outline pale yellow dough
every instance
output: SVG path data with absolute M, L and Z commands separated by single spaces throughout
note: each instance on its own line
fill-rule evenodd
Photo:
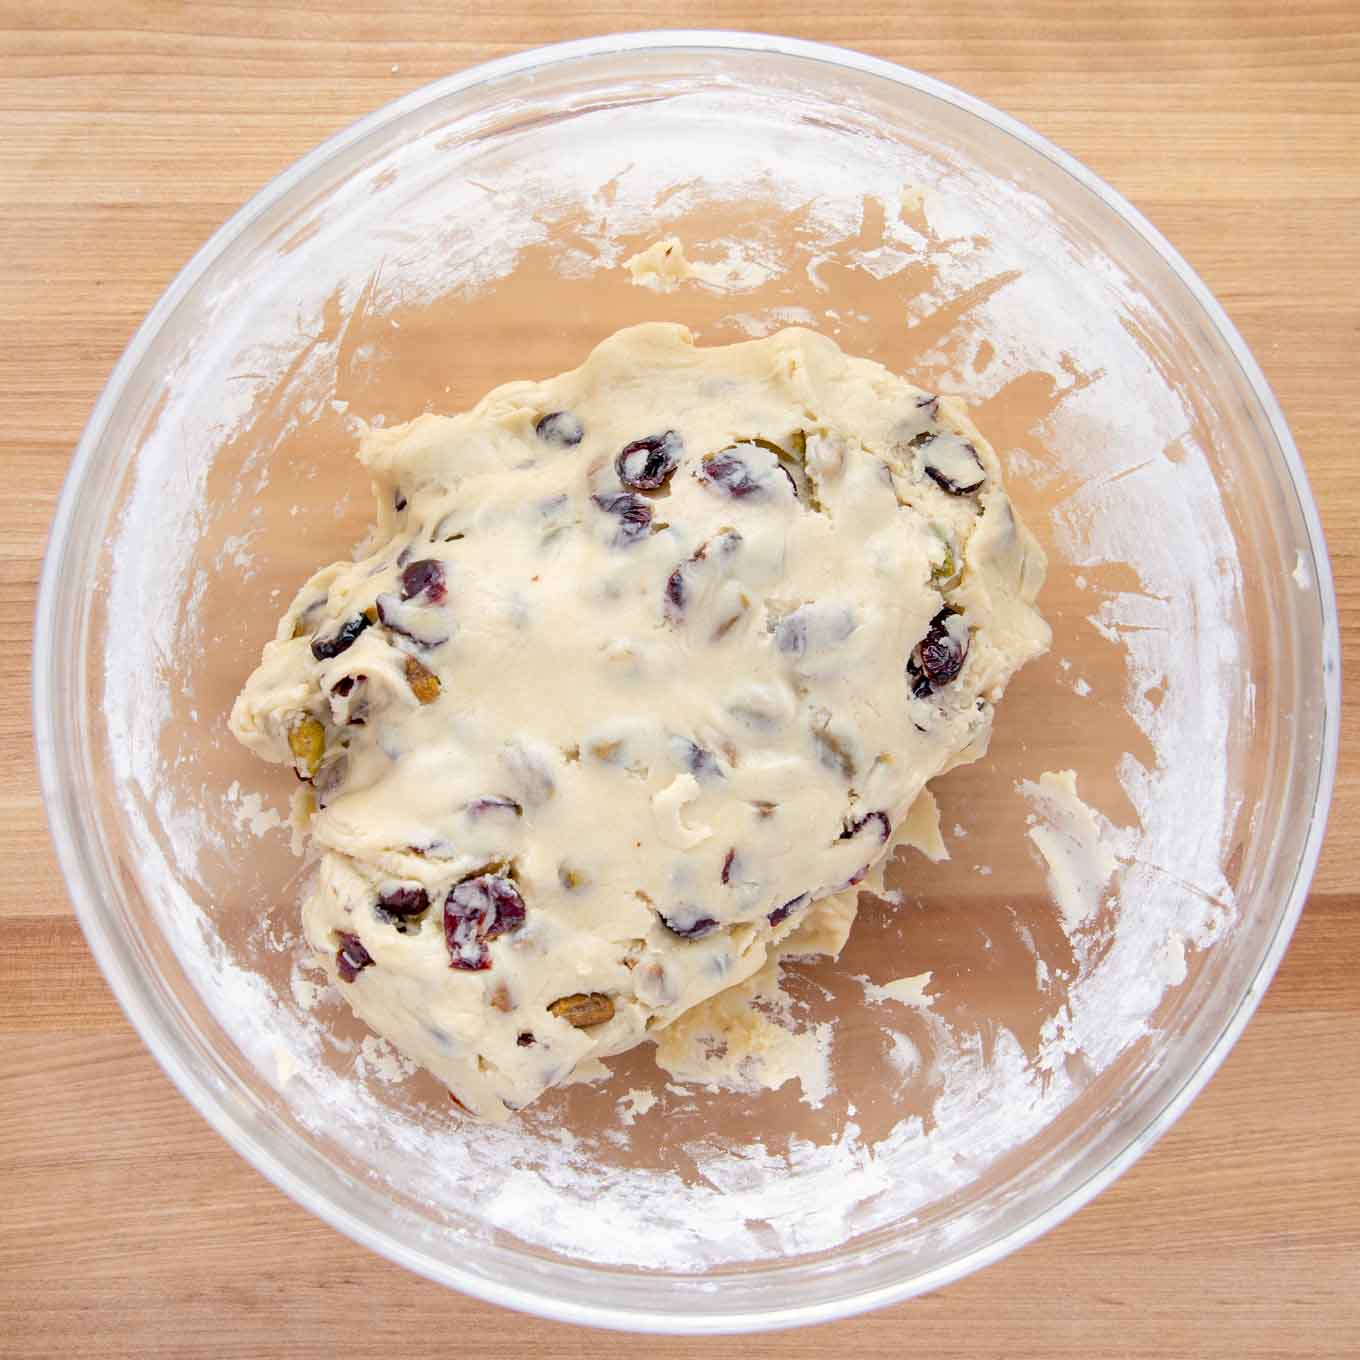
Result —
M 358 454 L 374 478 L 378 521 L 355 561 L 325 566 L 299 591 L 231 712 L 232 731 L 265 759 L 293 763 L 317 795 L 309 829 L 321 862 L 304 907 L 305 934 L 358 1016 L 438 1077 L 473 1114 L 500 1119 L 590 1061 L 631 1047 L 787 952 L 839 951 L 853 918 L 859 886 L 900 840 L 942 854 L 928 779 L 985 751 L 995 706 L 1014 670 L 1047 647 L 1049 631 L 1034 607 L 1044 557 L 1004 496 L 998 459 L 961 410 L 804 329 L 727 347 L 697 348 L 685 327 L 652 323 L 612 335 L 578 369 L 542 382 L 510 382 L 464 414 L 365 431 Z M 663 487 L 633 492 L 621 485 L 618 455 L 632 440 L 669 433 L 674 467 Z M 956 676 L 923 683 L 921 641 L 964 658 Z M 581 1028 L 554 1001 L 590 998 Z M 493 910 L 478 883 L 523 908 Z

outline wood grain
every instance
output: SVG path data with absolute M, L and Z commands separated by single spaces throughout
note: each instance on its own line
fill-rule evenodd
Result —
M 529 45 L 627 28 L 705 26 L 777 31 L 856 47 L 950 81 L 1030 122 L 1131 197 L 1177 245 L 1225 305 L 1263 365 L 1292 424 L 1321 507 L 1339 586 L 1347 682 L 1360 686 L 1360 495 L 1353 486 L 1360 335 L 1360 6 L 1345 0 L 1272 7 L 1222 0 L 966 3 L 872 1 L 853 7 L 732 0 L 471 4 L 466 0 L 15 3 L 0 3 L 0 460 L 9 487 L 0 504 L 0 684 L 14 699 L 0 708 L 0 860 L 6 867 L 0 918 L 0 1354 L 17 1357 L 213 1357 L 634 1356 L 639 1342 L 522 1318 L 437 1289 L 361 1251 L 284 1199 L 232 1153 L 170 1087 L 121 1016 L 83 946 L 48 844 L 34 777 L 27 695 L 31 620 L 44 537 L 74 442 L 119 350 L 177 269 L 227 215 L 292 160 L 353 118 L 441 74 Z M 1355 1353 L 1360 1319 L 1355 1261 L 1360 1235 L 1360 722 L 1353 707 L 1344 724 L 1339 786 L 1314 894 L 1278 980 L 1220 1075 L 1169 1136 L 1116 1186 L 1054 1233 L 993 1269 L 911 1304 L 829 1327 L 768 1338 L 646 1343 L 657 1357 L 919 1353 L 955 1357 L 1332 1356 Z

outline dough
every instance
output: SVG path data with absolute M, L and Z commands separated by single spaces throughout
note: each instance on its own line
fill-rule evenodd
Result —
M 680 325 L 648 324 L 614 334 L 572 373 L 498 387 L 469 412 L 364 432 L 358 454 L 375 479 L 377 523 L 354 561 L 324 567 L 299 591 L 231 712 L 231 730 L 253 750 L 310 780 L 319 869 L 304 906 L 305 934 L 359 1017 L 442 1080 L 467 1111 L 499 1119 L 592 1060 L 635 1046 L 708 998 L 753 976 L 776 953 L 841 948 L 861 884 L 899 837 L 939 844 L 926 780 L 985 751 L 995 705 L 1016 668 L 1045 649 L 1050 633 L 1034 607 L 1045 559 L 1006 500 L 996 456 L 952 400 L 925 393 L 813 332 L 793 328 L 753 342 L 701 349 Z

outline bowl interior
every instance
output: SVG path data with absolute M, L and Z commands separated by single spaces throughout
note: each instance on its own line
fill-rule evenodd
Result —
M 998 117 L 923 80 L 844 53 L 733 38 L 585 44 L 501 63 L 414 96 L 329 145 L 240 214 L 152 315 L 92 422 L 49 560 L 37 683 L 53 824 L 92 945 L 146 1039 L 195 1103 L 280 1185 L 348 1232 L 433 1277 L 518 1306 L 615 1325 L 711 1329 L 829 1316 L 937 1284 L 1043 1227 L 1159 1131 L 1181 1093 L 1213 1060 L 1296 912 L 1326 801 L 1327 571 L 1270 402 L 1193 283 L 1094 183 Z M 950 862 L 900 857 L 840 958 L 789 967 L 786 1025 L 801 1034 L 802 1074 L 775 1091 L 737 1092 L 669 1082 L 644 1049 L 612 1062 L 609 1079 L 556 1091 L 504 1129 L 462 1123 L 439 1088 L 359 1027 L 305 961 L 296 906 L 306 866 L 288 849 L 290 775 L 257 764 L 226 733 L 226 710 L 294 589 L 316 565 L 346 554 L 369 522 L 369 493 L 353 456 L 356 418 L 375 423 L 464 408 L 501 380 L 560 372 L 621 324 L 678 319 L 710 345 L 807 324 L 928 388 L 961 393 L 1002 457 L 1016 504 L 1051 556 L 1043 603 L 1054 649 L 1011 686 L 987 757 L 938 781 Z M 1084 920 L 1065 921 L 1028 831 L 1061 819 L 1032 786 L 1042 772 L 1068 769 L 1119 861 L 1112 878 L 1087 884 Z M 659 295 L 633 285 L 622 260 L 669 233 L 727 278 Z M 872 985 L 930 971 L 924 1005 L 888 999 Z

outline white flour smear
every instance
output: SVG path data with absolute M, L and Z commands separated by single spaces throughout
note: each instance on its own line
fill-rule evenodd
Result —
M 510 154 L 491 139 L 457 149 L 439 128 L 369 165 L 245 261 L 236 282 L 213 297 L 194 340 L 165 375 L 164 400 L 144 440 L 113 545 L 104 702 L 128 822 L 163 930 L 203 1000 L 268 1088 L 285 1085 L 293 1117 L 411 1203 L 427 1203 L 442 1232 L 483 1238 L 494 1229 L 577 1259 L 680 1271 L 832 1248 L 854 1235 L 908 1221 L 942 1197 L 964 1191 L 1000 1156 L 1042 1132 L 1081 1092 L 1070 1058 L 1097 1074 L 1144 1036 L 1166 990 L 1186 977 L 1186 949 L 1209 945 L 1232 921 L 1232 894 L 1220 868 L 1234 813 L 1223 758 L 1238 649 L 1230 621 L 1239 590 L 1236 549 L 1215 481 L 1176 388 L 1157 374 L 1136 334 L 1157 324 L 1116 266 L 1094 261 L 1033 195 L 925 149 L 834 132 L 767 100 L 707 89 L 644 117 L 635 107 L 599 111 L 583 119 L 538 128 Z M 891 1037 L 882 1068 L 896 1088 L 930 1077 L 929 1118 L 905 1114 L 869 1135 L 861 1091 L 841 1089 L 839 1036 L 810 1024 L 804 1049 L 779 1058 L 793 1108 L 824 1112 L 838 1094 L 862 1109 L 831 1137 L 776 1130 L 740 1141 L 694 1140 L 692 1176 L 633 1164 L 612 1153 L 675 1106 L 738 1098 L 654 1081 L 649 1092 L 600 1087 L 615 1113 L 607 1138 L 526 1117 L 505 1127 L 472 1129 L 403 1097 L 404 1060 L 372 1040 L 347 1051 L 328 1036 L 340 1005 L 295 967 L 292 987 L 268 981 L 224 944 L 206 883 L 221 860 L 248 854 L 250 832 L 283 836 L 259 795 L 172 780 L 163 741 L 181 703 L 176 660 L 215 644 L 193 549 L 224 511 L 207 497 L 214 455 L 279 383 L 297 421 L 329 406 L 343 336 L 327 332 L 327 312 L 379 314 L 452 295 L 474 298 L 572 218 L 555 258 L 562 279 L 596 279 L 706 203 L 766 200 L 770 219 L 798 213 L 798 255 L 782 255 L 771 233 L 684 243 L 715 268 L 734 322 L 756 333 L 777 323 L 769 285 L 798 285 L 801 312 L 834 332 L 838 268 L 885 289 L 921 275 L 892 325 L 923 327 L 960 296 L 972 295 L 966 329 L 989 342 L 987 363 L 939 348 L 937 382 L 979 403 L 1033 372 L 1069 384 L 1072 358 L 1101 381 L 1072 387 L 1036 435 L 1047 460 L 1000 448 L 1013 479 L 1060 490 L 1049 531 L 1058 565 L 1093 576 L 1115 566 L 1124 586 L 1089 593 L 1091 623 L 1124 657 L 1124 708 L 1147 740 L 1118 763 L 1122 830 L 1091 818 L 1118 864 L 1065 915 L 1077 968 L 1035 1051 L 1002 1025 L 983 1038 L 947 1020 L 940 978 L 902 976 L 868 1009 Z M 245 580 L 270 550 L 246 516 L 217 559 L 217 571 Z M 1051 792 L 1040 779 L 1035 807 L 1041 852 L 1062 858 L 1062 824 Z M 245 458 L 234 495 L 249 499 L 269 487 L 276 441 Z M 738 117 L 765 130 L 742 142 L 723 135 Z M 900 975 L 923 975 L 931 958 L 890 962 Z M 1026 717 L 1009 698 L 998 716 L 998 731 Z M 296 881 L 270 906 L 287 923 Z M 204 734 L 220 743 L 224 714 L 204 716 Z M 958 866 L 971 882 L 1002 893 L 1003 885 Z M 314 490 L 303 513 L 332 513 Z M 883 223 L 871 233 L 866 194 Z M 1073 703 L 1093 721 L 1097 699 Z M 1103 921 L 1098 949 L 1081 943 Z

